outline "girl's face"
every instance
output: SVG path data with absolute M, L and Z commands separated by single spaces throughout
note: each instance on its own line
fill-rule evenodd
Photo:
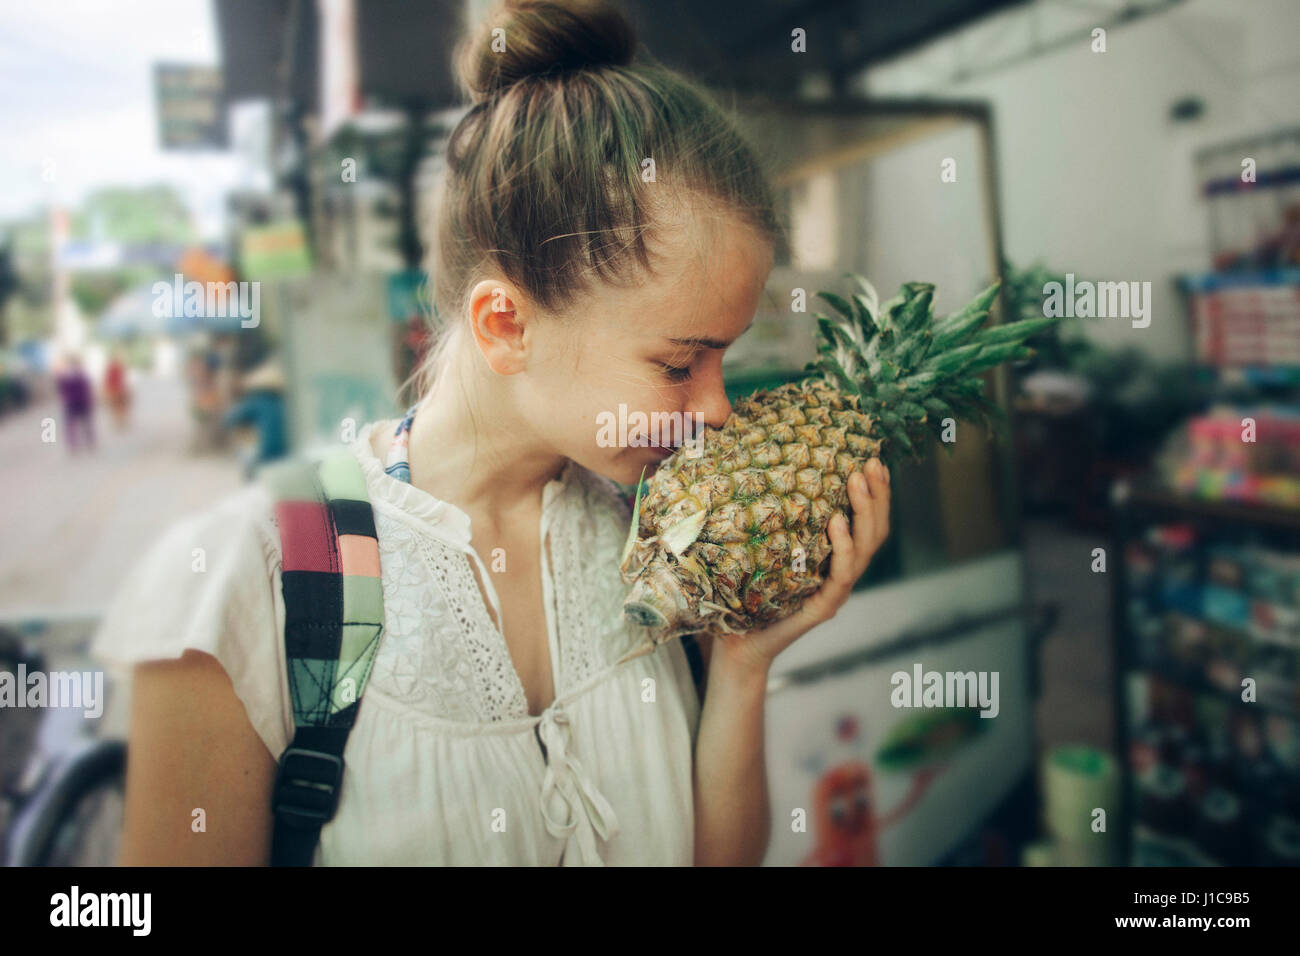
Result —
M 750 326 L 773 263 L 772 245 L 748 227 L 731 219 L 691 217 L 678 228 L 662 229 L 654 263 L 658 277 L 634 289 L 602 287 L 564 323 L 552 323 L 536 336 L 519 405 L 539 434 L 547 436 L 557 451 L 594 472 L 626 485 L 636 483 L 645 467 L 647 479 L 664 459 L 708 425 L 721 426 L 730 412 L 721 367 L 724 350 Z

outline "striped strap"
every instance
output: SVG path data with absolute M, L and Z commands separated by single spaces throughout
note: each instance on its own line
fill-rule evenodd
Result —
M 361 467 L 347 448 L 334 448 L 304 467 L 288 467 L 271 476 L 276 493 L 275 511 L 280 530 L 283 556 L 282 585 L 286 610 L 286 655 L 295 726 L 351 726 L 361 696 L 369 676 L 382 631 L 383 611 L 377 536 Z
M 282 586 L 285 608 L 285 650 L 296 735 L 280 758 L 273 800 L 275 823 L 272 845 L 272 865 L 312 865 L 321 827 L 335 815 L 343 773 L 343 754 L 383 631 L 383 609 L 377 536 L 361 467 L 348 449 L 335 447 L 316 460 L 298 459 L 268 468 L 265 475 L 274 495 L 282 549 Z

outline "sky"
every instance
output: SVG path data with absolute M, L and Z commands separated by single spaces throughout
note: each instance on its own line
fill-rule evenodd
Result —
M 21 216 L 49 201 L 73 205 L 94 187 L 172 182 L 194 211 L 198 227 L 207 239 L 219 235 L 224 194 L 237 180 L 237 161 L 233 153 L 164 153 L 158 149 L 152 77 L 153 63 L 163 61 L 214 65 L 218 58 L 213 9 L 210 0 L 0 0 L 0 220 Z

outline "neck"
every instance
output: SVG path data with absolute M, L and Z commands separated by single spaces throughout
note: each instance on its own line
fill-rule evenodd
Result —
M 542 442 L 517 413 L 502 382 L 490 379 L 493 373 L 480 369 L 475 356 L 463 356 L 446 364 L 417 413 L 410 432 L 409 453 L 412 481 L 416 486 L 467 511 L 491 515 L 537 508 L 545 484 L 559 477 L 566 459 Z

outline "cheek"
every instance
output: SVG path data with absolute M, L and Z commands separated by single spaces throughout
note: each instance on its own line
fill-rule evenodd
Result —
M 685 417 L 682 389 L 624 388 L 605 393 L 597 403 L 584 406 L 580 417 L 575 415 L 574 426 L 567 429 L 570 447 L 586 447 L 606 461 L 634 461 L 637 472 L 645 464 L 653 464 L 661 458 L 656 449 L 667 443 L 680 443 L 683 439 L 681 422 Z
M 692 383 L 681 385 L 669 382 L 660 370 L 642 356 L 619 351 L 617 342 L 610 342 L 607 349 L 590 344 L 575 358 L 571 355 L 560 364 L 548 363 L 548 376 L 553 375 L 559 382 L 548 380 L 548 397 L 538 396 L 540 402 L 527 412 L 541 429 L 562 430 L 564 444 L 575 450 L 583 449 L 605 461 L 655 458 L 645 447 L 623 443 L 623 438 L 633 439 L 642 434 L 649 435 L 654 414 L 686 414 Z M 613 425 L 616 441 L 612 444 L 602 438 L 602 424 Z
M 618 413 L 620 405 L 624 406 L 628 415 L 637 412 L 647 415 L 654 413 L 670 413 L 684 411 L 690 389 L 688 385 L 677 384 L 669 381 L 661 370 L 643 361 L 635 363 L 625 361 L 616 365 L 611 363 L 597 374 L 591 390 L 602 410 Z

